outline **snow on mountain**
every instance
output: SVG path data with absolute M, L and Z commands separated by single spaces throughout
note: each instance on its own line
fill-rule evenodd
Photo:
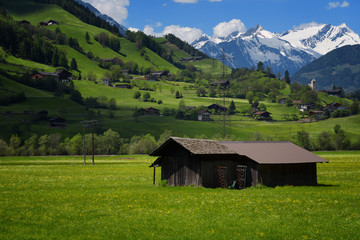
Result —
M 191 45 L 213 58 L 220 58 L 223 47 L 226 53 L 234 58 L 231 60 L 227 60 L 226 63 L 229 67 L 249 67 L 256 66 L 259 61 L 262 61 L 266 66 L 270 66 L 274 72 L 283 72 L 288 69 L 291 74 L 295 72 L 303 66 L 332 50 L 347 45 L 360 44 L 360 37 L 344 24 L 337 26 L 322 24 L 314 24 L 300 28 L 295 28 L 280 34 L 267 31 L 262 26 L 258 25 L 244 33 L 234 32 L 226 37 L 220 38 L 213 38 L 204 34 Z
M 359 35 L 354 32 L 344 24 L 337 26 L 333 26 L 329 24 L 324 24 L 301 29 L 293 29 L 286 32 L 280 35 L 280 39 L 281 38 L 291 43 L 294 47 L 301 48 L 305 50 L 311 50 L 321 55 L 323 55 L 335 49 L 342 47 L 346 45 L 354 45 L 360 43 L 360 39 Z

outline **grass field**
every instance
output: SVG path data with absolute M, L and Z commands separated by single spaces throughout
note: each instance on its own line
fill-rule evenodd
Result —
M 318 164 L 318 186 L 312 187 L 305 186 L 301 187 L 251 188 L 244 190 L 232 190 L 185 187 L 163 187 L 152 184 L 152 169 L 147 166 L 155 159 L 147 156 L 112 156 L 96 157 L 94 166 L 90 165 L 90 159 L 87 166 L 82 165 L 82 157 L 0 157 L 0 239 L 7 239 L 360 239 L 360 217 L 360 151 L 353 152 L 318 152 L 317 154 L 330 161 L 326 164 Z M 157 170 L 157 183 L 161 179 Z

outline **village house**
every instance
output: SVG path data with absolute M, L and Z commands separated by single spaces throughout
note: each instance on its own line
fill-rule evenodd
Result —
M 106 85 L 107 86 L 112 86 L 111 81 L 111 79 L 106 77 L 102 79 L 102 84 Z
M 199 111 L 198 114 L 198 121 L 213 121 L 213 119 L 211 119 L 211 115 L 208 111 L 202 110 L 203 111 Z
M 341 107 L 341 104 L 337 103 L 329 103 L 331 104 L 327 104 L 323 109 L 323 111 L 326 111 L 330 114 L 336 110 Z
M 209 110 L 213 110 L 218 114 L 222 113 L 223 112 L 227 112 L 228 110 L 227 108 L 219 104 L 212 104 L 207 107 Z
M 211 84 L 211 85 L 216 87 L 216 86 L 220 85 L 221 88 L 226 88 L 230 86 L 230 82 L 227 80 L 223 81 L 217 81 Z
M 193 61 L 193 58 L 191 57 L 183 57 L 179 60 L 182 62 L 189 62 Z
M 58 22 L 54 20 L 49 20 L 48 22 L 48 26 L 53 25 L 59 25 L 59 22 Z
M 283 98 L 279 99 L 278 103 L 281 104 L 286 104 L 286 103 L 288 100 L 288 98 Z
M 103 63 L 109 63 L 113 64 L 114 62 L 114 58 L 102 58 L 101 61 Z
M 66 127 L 66 120 L 63 118 L 59 117 L 55 117 L 53 118 L 52 118 L 49 120 L 51 128 L 52 127 L 57 127 L 61 128 Z
M 124 83 L 126 84 L 116 84 L 115 87 L 118 88 L 128 89 L 132 89 L 132 85 L 128 84 Z
M 160 115 L 160 111 L 158 109 L 151 107 L 149 108 L 142 108 L 140 109 L 140 113 L 141 115 L 145 115 L 150 116 L 148 115 L 158 116 Z
M 55 25 L 59 25 L 59 22 L 58 22 L 54 20 L 50 20 L 47 22 L 43 22 L 43 21 L 38 24 L 41 26 L 46 26 Z
M 299 105 L 298 103 L 296 107 L 302 112 L 306 112 L 312 109 L 316 109 L 314 108 L 316 107 L 314 103 L 300 103 Z
M 272 120 L 271 115 L 270 117 L 271 113 L 267 111 L 259 111 L 254 113 L 253 114 L 255 119 L 258 120 Z
M 50 77 L 60 82 L 67 83 L 71 80 L 72 76 L 72 73 L 71 73 L 66 70 L 61 69 L 54 72 L 37 72 L 31 75 L 31 78 L 34 79 L 39 79 L 43 78 Z
M 20 24 L 25 25 L 30 25 L 30 22 L 26 20 L 21 20 L 23 21 L 19 21 Z
M 308 112 L 308 116 L 313 119 L 319 120 L 325 117 L 325 112 L 320 110 L 312 110 Z
M 319 90 L 319 92 L 323 92 L 328 94 L 329 95 L 338 97 L 342 97 L 342 89 L 336 89 L 334 90 Z
M 155 72 L 151 72 L 151 74 L 146 76 L 147 77 L 145 77 L 147 81 L 159 81 L 162 77 L 166 77 L 168 76 L 168 72 L 166 71 L 153 71 Z
M 150 167 L 154 167 L 154 179 L 155 181 L 156 167 L 161 167 L 161 180 L 167 180 L 168 185 L 173 186 L 185 186 L 189 185 L 213 188 L 225 187 L 232 187 L 240 189 L 246 187 L 255 186 L 259 184 L 269 186 L 300 185 L 317 185 L 317 175 L 316 164 L 328 161 L 290 142 L 219 142 L 211 140 L 171 137 L 149 155 L 159 157 L 152 163 Z

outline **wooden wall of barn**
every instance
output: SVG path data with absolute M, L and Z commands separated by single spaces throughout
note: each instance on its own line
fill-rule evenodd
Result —
M 296 186 L 307 185 L 317 185 L 317 178 L 316 163 L 303 163 L 301 164 L 263 164 L 259 165 L 259 180 L 261 184 L 268 186 L 277 186 L 292 185 Z
M 202 184 L 201 171 L 201 162 L 197 159 L 190 155 L 187 151 L 180 149 L 174 149 L 172 156 L 166 156 L 163 161 L 161 170 L 162 174 L 162 180 L 166 179 L 169 186 L 182 186 L 191 185 L 198 186 Z

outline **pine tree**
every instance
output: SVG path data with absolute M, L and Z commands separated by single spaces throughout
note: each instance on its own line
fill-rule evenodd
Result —
M 260 60 L 257 65 L 257 71 L 264 71 L 264 65 Z
M 234 101 L 232 100 L 229 107 L 229 114 L 231 115 L 235 114 L 236 109 Z
M 76 58 L 72 58 L 70 65 L 70 67 L 72 70 L 76 70 L 77 72 L 78 68 L 77 63 L 75 59 Z
M 88 32 L 86 32 L 86 34 L 85 38 L 87 43 L 90 43 L 90 37 Z
M 288 70 L 286 70 L 284 74 L 284 81 L 289 84 L 291 83 L 290 76 Z

